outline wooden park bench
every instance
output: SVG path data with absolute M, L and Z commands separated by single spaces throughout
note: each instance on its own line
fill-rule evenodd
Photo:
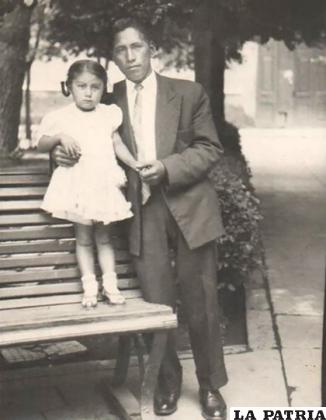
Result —
M 153 332 L 153 345 L 143 369 L 140 408 L 142 419 L 147 420 L 155 418 L 153 411 L 153 394 L 162 357 L 168 331 L 177 325 L 176 316 L 168 306 L 146 303 L 142 297 L 123 238 L 115 236 L 116 268 L 119 278 L 119 285 L 126 300 L 126 305 L 112 306 L 100 301 L 96 309 L 86 310 L 81 307 L 82 289 L 74 251 L 74 233 L 71 224 L 51 217 L 39 209 L 49 178 L 46 171 L 25 168 L 20 170 L 0 170 L 0 348 L 31 343 L 56 341 L 102 334 L 119 334 L 119 349 L 114 374 L 114 383 L 120 385 L 126 380 L 131 342 L 135 334 L 146 332 Z

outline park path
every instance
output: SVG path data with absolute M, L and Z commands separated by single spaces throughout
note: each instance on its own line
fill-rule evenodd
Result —
M 248 129 L 241 132 L 243 150 L 252 170 L 253 176 L 252 180 L 260 199 L 264 218 L 262 226 L 268 272 L 268 280 L 272 309 L 272 315 L 277 344 L 280 352 L 289 402 L 293 406 L 320 406 L 320 366 L 322 327 L 322 305 L 324 288 L 326 221 L 326 130 L 319 129 L 287 130 L 268 130 Z

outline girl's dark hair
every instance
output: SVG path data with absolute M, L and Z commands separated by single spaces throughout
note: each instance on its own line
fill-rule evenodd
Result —
M 70 96 L 70 88 L 73 80 L 81 74 L 86 71 L 94 75 L 103 81 L 104 89 L 103 95 L 107 93 L 107 86 L 108 80 L 106 71 L 103 66 L 96 62 L 88 59 L 84 59 L 82 60 L 78 60 L 73 63 L 68 69 L 67 78 L 65 82 L 61 82 L 61 89 L 64 96 Z

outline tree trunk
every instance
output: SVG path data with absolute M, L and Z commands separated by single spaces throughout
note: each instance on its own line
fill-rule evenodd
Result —
M 31 118 L 31 94 L 30 90 L 31 80 L 31 64 L 29 63 L 28 62 L 27 67 L 25 73 L 26 79 L 25 100 L 25 135 L 26 139 L 32 139 Z
M 3 19 L 0 24 L 0 155 L 3 155 L 15 149 L 17 143 L 17 139 L 22 99 L 22 87 L 24 79 L 25 69 L 25 61 L 28 48 L 30 24 L 31 8 L 24 5 L 23 2 L 19 2 L 12 12 L 4 15 Z
M 211 103 L 213 116 L 217 129 L 222 128 L 225 122 L 224 105 L 224 83 L 225 61 L 225 50 L 218 36 L 218 32 L 216 26 L 221 17 L 217 10 L 216 0 L 203 0 L 194 14 L 193 31 L 195 74 L 196 80 L 202 84 L 209 95 Z

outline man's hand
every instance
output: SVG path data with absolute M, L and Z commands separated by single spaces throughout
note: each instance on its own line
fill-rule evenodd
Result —
M 149 162 L 144 162 L 140 168 L 139 166 L 139 171 L 142 181 L 150 185 L 157 185 L 161 183 L 164 178 L 166 174 L 166 170 L 162 162 L 158 160 L 153 161 Z
M 77 141 L 73 138 L 65 134 L 61 134 L 59 135 L 60 139 L 60 142 L 64 149 L 67 154 L 71 157 L 75 159 L 79 159 L 81 152 L 80 146 L 79 145 Z
M 55 147 L 51 153 L 52 158 L 58 166 L 66 167 L 70 167 L 74 165 L 78 162 L 80 156 L 76 156 L 76 157 L 70 155 L 66 152 L 64 147 L 61 145 L 59 145 Z

